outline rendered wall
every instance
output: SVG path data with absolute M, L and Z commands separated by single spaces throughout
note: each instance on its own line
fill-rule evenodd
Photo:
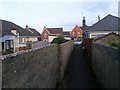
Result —
M 68 64 L 71 53 L 73 49 L 73 41 L 69 41 L 69 42 L 64 43 L 60 45 L 59 46 L 58 50 L 59 48 L 59 54 L 60 68 L 60 82 L 63 80 L 65 71 L 66 71 L 67 64 Z
M 120 60 L 120 50 L 116 49 L 106 46 L 95 43 L 93 43 L 92 46 L 92 64 L 93 70 L 94 70 L 97 77 L 100 82 L 101 86 L 105 88 L 120 88 L 120 79 L 119 81 L 120 75 L 120 62 L 119 64 Z
M 24 51 L 20 51 L 22 52 L 12 54 L 5 56 L 0 57 L 0 61 L 2 62 L 2 88 L 55 88 L 56 86 L 64 75 L 65 70 L 64 70 L 66 66 L 73 48 L 73 44 L 72 40 L 61 45 L 55 44 L 50 45 L 40 48 L 32 49 Z M 61 71 L 62 69 L 62 73 Z
M 19 53 L 13 55 L 9 55 L 6 57 L 1 57 L 3 58 L 2 61 L 2 87 L 5 88 L 38 88 L 52 88 L 56 87 L 58 70 L 58 50 L 57 52 L 58 46 L 56 45 L 57 44 L 53 45 L 37 49 L 22 52 L 18 54 Z M 55 53 L 50 53 L 53 52 Z

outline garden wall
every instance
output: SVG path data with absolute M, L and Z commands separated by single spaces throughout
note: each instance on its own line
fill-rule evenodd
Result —
M 120 50 L 118 49 L 113 48 L 108 46 L 100 45 L 102 44 L 93 43 L 92 46 L 92 66 L 95 73 L 97 77 L 100 82 L 101 86 L 105 88 L 120 88 L 120 79 L 119 81 L 120 75 L 120 62 L 119 64 L 120 60 Z

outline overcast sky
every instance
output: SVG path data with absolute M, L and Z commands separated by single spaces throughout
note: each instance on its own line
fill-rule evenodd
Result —
M 112 2 L 109 2 L 109 0 L 104 0 L 105 1 L 98 0 L 86 1 L 86 2 L 82 0 L 44 0 L 22 0 L 18 1 L 14 0 L 2 0 L 4 1 L 0 1 L 0 19 L 2 19 L 13 22 L 22 27 L 25 28 L 25 25 L 28 25 L 29 27 L 37 29 L 41 34 L 42 31 L 44 26 L 49 27 L 53 27 L 51 28 L 58 27 L 63 27 L 65 31 L 71 30 L 69 31 L 71 31 L 74 26 L 77 25 L 81 26 L 82 24 L 82 20 L 84 15 L 85 16 L 87 25 L 91 25 L 97 22 L 98 18 L 97 19 L 98 15 L 99 15 L 101 19 L 106 16 L 106 15 L 111 14 L 115 16 L 118 16 L 118 1 L 120 0 L 110 0 Z

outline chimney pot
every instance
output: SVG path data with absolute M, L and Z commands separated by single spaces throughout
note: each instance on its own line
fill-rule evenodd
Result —
M 100 21 L 100 16 L 98 14 L 98 21 Z
M 26 28 L 28 28 L 28 25 L 26 25 Z
M 84 15 L 83 20 L 85 20 L 85 16 Z

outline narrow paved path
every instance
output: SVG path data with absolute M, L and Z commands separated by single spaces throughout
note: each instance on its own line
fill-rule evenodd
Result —
M 64 80 L 63 81 L 63 85 L 62 83 L 61 88 L 95 88 L 99 87 L 97 83 L 96 84 L 96 80 L 94 76 L 91 71 L 91 70 L 88 65 L 87 61 L 84 56 L 83 49 L 79 46 L 75 46 L 69 62 L 68 65 Z

